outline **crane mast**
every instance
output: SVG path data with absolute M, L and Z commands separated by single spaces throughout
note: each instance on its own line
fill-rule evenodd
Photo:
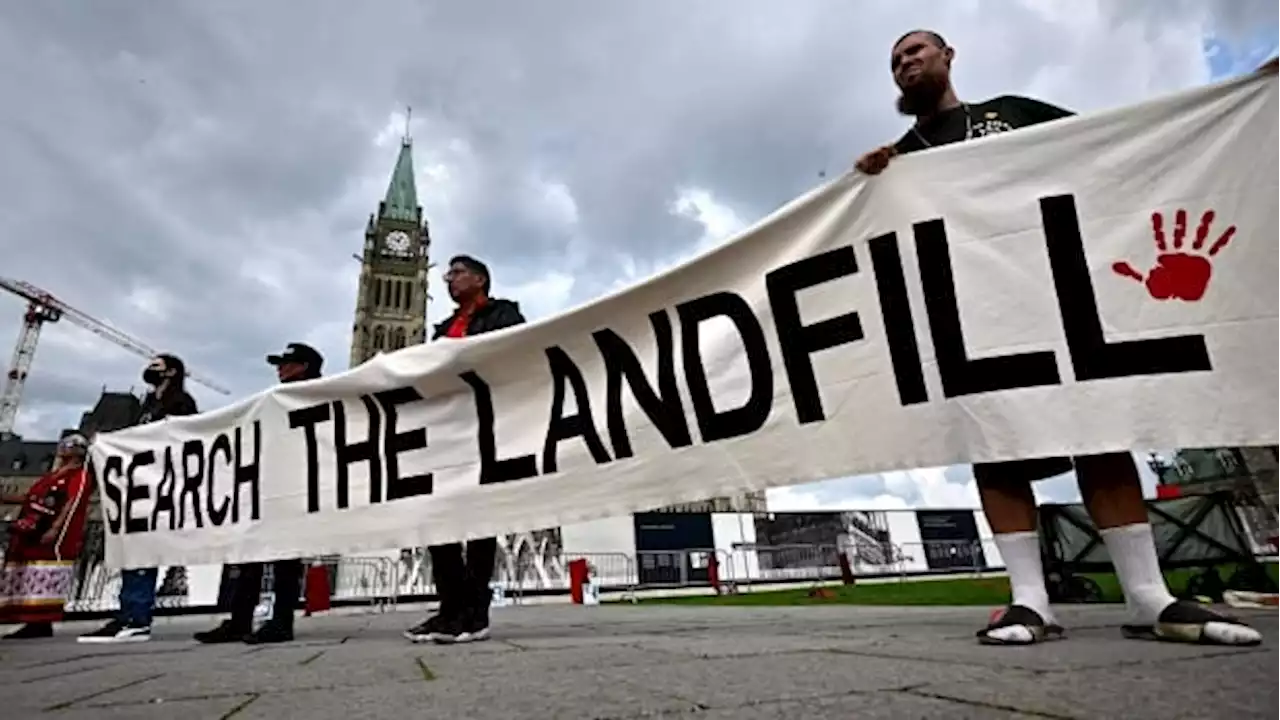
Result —
M 59 300 L 50 293 L 26 282 L 0 277 L 0 288 L 27 300 L 27 307 L 0 397 L 0 438 L 12 434 L 25 383 L 34 359 L 39 337 L 44 324 L 66 320 L 144 358 L 154 357 L 158 352 L 144 343 L 109 325 Z M 188 372 L 186 378 L 227 396 L 230 391 L 196 373 Z

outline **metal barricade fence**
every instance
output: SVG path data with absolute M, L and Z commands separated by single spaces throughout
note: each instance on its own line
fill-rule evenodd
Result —
M 818 581 L 840 577 L 841 573 L 838 550 L 835 546 L 794 544 L 778 546 L 743 545 L 728 551 L 722 551 L 727 560 L 722 563 L 719 575 L 722 582 L 730 582 L 736 585 Z
M 892 568 L 880 568 L 862 567 L 863 572 L 871 571 L 879 574 L 896 573 L 902 578 L 917 575 L 978 575 L 994 569 L 989 562 L 989 550 L 982 540 L 969 541 L 927 541 L 898 544 L 896 561 Z
M 694 548 L 688 549 L 639 551 L 635 554 L 636 580 L 639 587 L 679 587 L 711 583 L 711 558 L 717 559 L 717 573 L 721 580 L 732 579 L 726 576 L 726 569 L 732 566 L 732 560 L 726 550 L 713 548 Z
M 932 574 L 977 574 L 998 568 L 990 559 L 999 555 L 991 552 L 990 540 L 971 541 L 929 541 L 895 544 L 877 544 L 873 549 L 851 545 L 843 548 L 832 545 L 794 545 L 774 546 L 740 545 L 727 553 L 728 559 L 720 573 L 721 580 L 742 584 L 763 584 L 837 580 L 842 578 L 841 555 L 847 558 L 850 571 L 855 576 L 886 577 L 897 576 L 904 579 L 909 576 Z
M 500 568 L 495 580 L 516 603 L 521 603 L 529 592 L 564 592 L 570 590 L 569 565 L 573 560 L 587 560 L 589 578 L 603 591 L 621 590 L 626 598 L 634 600 L 634 592 L 638 584 L 635 559 L 625 553 L 615 552 L 611 553 L 563 553 L 550 560 L 522 556 L 511 568 Z
M 879 577 L 979 573 L 1003 568 L 991 538 L 974 541 L 940 541 L 844 547 L 800 544 L 775 546 L 740 545 L 733 548 L 702 548 L 654 551 L 590 553 L 563 552 L 500 554 L 493 581 L 517 604 L 531 593 L 563 594 L 569 590 L 568 565 L 573 559 L 587 559 L 590 577 L 604 592 L 621 591 L 626 599 L 634 599 L 637 589 L 706 586 L 711 584 L 711 558 L 716 560 L 716 577 L 729 593 L 752 585 L 834 581 L 842 578 L 841 556 L 843 552 L 855 577 Z M 332 599 L 339 602 L 366 601 L 377 611 L 393 610 L 402 596 L 434 595 L 427 550 L 402 551 L 400 558 L 355 556 L 325 559 Z M 93 547 L 79 559 L 67 604 L 68 613 L 102 612 L 117 609 L 121 572 L 106 567 Z M 169 568 L 163 577 L 156 602 L 159 608 L 183 606 L 189 601 L 185 594 L 183 568 Z M 263 592 L 271 591 L 270 565 L 263 575 Z
M 613 553 L 565 553 L 566 562 L 573 559 L 583 559 L 587 561 L 589 576 L 603 589 L 618 589 L 629 593 L 633 592 L 639 583 L 635 558 L 623 553 L 615 552 Z
M 634 557 L 624 553 L 617 552 L 607 553 L 523 552 L 507 553 L 500 546 L 492 582 L 517 604 L 530 594 L 563 593 L 569 590 L 568 566 L 573 559 L 584 559 L 588 561 L 591 577 L 604 591 L 620 590 L 631 596 L 638 582 Z M 397 571 L 395 578 L 399 597 L 414 596 L 418 597 L 434 595 L 436 591 L 432 577 L 430 555 L 426 549 L 403 550 L 398 562 L 392 561 Z
M 337 559 L 336 567 L 330 569 L 330 596 L 332 600 L 341 602 L 368 601 L 374 610 L 382 612 L 395 609 L 400 589 L 398 565 L 392 559 L 384 557 L 343 556 Z M 269 579 L 264 572 L 264 589 L 270 588 Z M 308 567 L 311 561 L 305 563 Z
M 1252 544 L 1251 549 L 1254 555 L 1260 557 L 1275 556 L 1280 550 L 1280 524 L 1276 513 L 1277 495 L 1273 492 L 1261 492 L 1255 497 L 1243 497 L 1237 509 L 1237 513 Z M 1271 471 L 1253 474 L 1258 487 L 1270 490 L 1276 487 L 1276 473 Z
M 79 561 L 76 565 L 74 577 L 65 608 L 66 612 L 71 613 L 85 612 L 90 613 L 113 611 L 120 609 L 118 598 L 121 582 L 121 572 L 117 569 L 109 569 L 104 564 Z
M 397 595 L 403 597 L 407 596 L 411 597 L 432 594 L 434 590 L 431 576 L 430 555 L 428 548 L 401 549 L 397 565 Z

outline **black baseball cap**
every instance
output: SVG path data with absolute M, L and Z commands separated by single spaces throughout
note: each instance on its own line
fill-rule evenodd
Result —
M 301 343 L 292 342 L 287 344 L 286 349 L 283 353 L 268 355 L 266 359 L 269 364 L 275 366 L 292 363 L 306 364 L 311 371 L 316 373 L 320 372 L 323 362 L 323 356 L 311 346 Z

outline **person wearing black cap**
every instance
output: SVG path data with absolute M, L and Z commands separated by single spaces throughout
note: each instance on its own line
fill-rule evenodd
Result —
M 260 597 L 265 563 L 247 563 L 239 565 L 230 605 L 231 617 L 212 630 L 197 633 L 193 636 L 200 643 L 215 644 L 241 641 L 250 644 L 278 643 L 292 641 L 294 614 L 299 597 L 303 565 L 301 560 L 279 560 L 272 564 L 272 580 L 273 606 L 271 618 L 257 630 L 253 630 L 253 614 Z M 266 359 L 269 364 L 275 366 L 280 383 L 303 381 L 321 377 L 323 358 L 314 348 L 302 343 L 289 343 L 283 353 L 268 355 Z
M 323 358 L 321 354 L 311 346 L 302 343 L 292 342 L 287 344 L 286 349 L 283 353 L 268 355 L 266 359 L 269 364 L 276 367 L 278 380 L 283 383 L 314 379 L 321 377 Z
M 493 574 L 497 545 L 496 537 L 469 541 L 465 548 L 459 543 L 430 548 L 433 579 L 440 602 L 438 613 L 405 632 L 404 636 L 414 642 L 432 641 L 444 644 L 463 643 L 487 639 L 489 635 L 490 582 Z M 472 257 L 461 255 L 453 258 L 444 276 L 451 298 L 458 304 L 453 314 L 434 328 L 433 340 L 441 338 L 462 338 L 515 326 L 525 321 L 516 302 L 490 296 L 490 274 L 486 264 Z

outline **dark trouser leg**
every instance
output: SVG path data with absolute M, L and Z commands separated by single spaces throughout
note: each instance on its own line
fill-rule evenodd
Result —
M 497 546 L 497 538 L 485 538 L 468 542 L 466 552 L 466 566 L 465 570 L 467 594 L 471 609 L 481 617 L 486 619 L 491 600 L 489 585 L 493 577 Z
M 262 580 L 264 567 L 262 563 L 246 563 L 239 566 L 239 571 L 231 601 L 231 622 L 236 631 L 246 633 L 252 629 L 253 621 L 253 614 L 261 595 Z
M 302 560 L 285 560 L 275 562 L 273 566 L 273 586 L 274 602 L 272 618 L 274 622 L 285 627 L 292 627 L 294 615 L 301 592 L 300 587 L 303 568 Z
M 430 547 L 433 580 L 440 603 L 440 614 L 445 617 L 455 616 L 466 605 L 465 568 L 463 561 L 461 543 Z
M 136 627 L 150 627 L 152 620 L 156 596 L 156 586 L 158 575 L 158 568 L 123 570 L 119 598 L 121 608 L 119 620 Z

